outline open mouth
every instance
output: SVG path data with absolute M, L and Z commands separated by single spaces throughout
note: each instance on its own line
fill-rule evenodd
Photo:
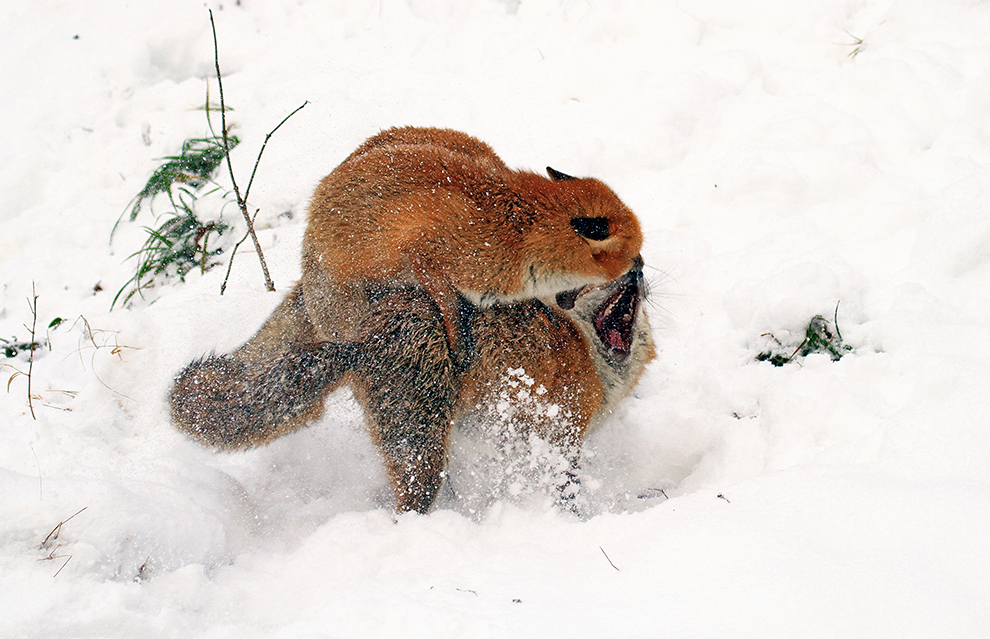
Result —
M 610 356 L 619 361 L 623 360 L 631 353 L 634 327 L 640 303 L 642 272 L 636 269 L 618 281 L 604 287 L 616 287 L 594 312 L 591 322 L 598 338 L 608 351 Z M 561 308 L 567 310 L 573 309 L 578 298 L 594 289 L 584 287 L 557 294 L 556 303 Z
M 609 348 L 613 356 L 621 360 L 628 356 L 631 351 L 634 326 L 640 299 L 638 278 L 629 278 L 603 302 L 594 314 L 593 323 L 597 334 L 602 343 Z

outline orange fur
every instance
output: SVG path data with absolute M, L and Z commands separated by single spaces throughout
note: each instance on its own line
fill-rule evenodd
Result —
M 550 170 L 555 179 L 509 170 L 486 144 L 463 133 L 440 129 L 400 128 L 370 138 L 321 183 L 315 194 L 303 249 L 302 278 L 255 336 L 233 353 L 206 357 L 193 362 L 176 377 L 169 399 L 173 423 L 199 442 L 228 450 L 259 445 L 298 429 L 320 416 L 326 394 L 344 384 L 352 389 L 394 484 L 398 509 L 428 511 L 443 481 L 451 427 L 480 406 L 491 405 L 504 389 L 507 371 L 522 369 L 542 391 L 545 402 L 561 407 L 569 417 L 560 421 L 530 416 L 526 426 L 547 440 L 571 451 L 575 471 L 577 445 L 587 430 L 628 394 L 655 353 L 645 312 L 639 223 L 601 182 L 569 178 Z
M 338 307 L 334 316 L 347 315 L 351 321 L 336 321 L 324 331 L 324 338 L 346 341 L 357 337 L 350 323 L 366 314 L 369 291 L 386 284 L 405 283 L 422 285 L 438 303 L 450 338 L 456 321 L 452 300 L 459 294 L 479 305 L 551 296 L 563 291 L 614 280 L 630 269 L 641 248 L 642 236 L 636 217 L 607 186 L 597 180 L 573 178 L 554 180 L 534 173 L 508 169 L 487 144 L 457 131 L 408 127 L 388 130 L 368 140 L 321 182 L 313 196 L 303 248 L 304 263 L 320 271 L 318 288 L 333 286 Z M 574 220 L 596 219 L 602 226 L 591 238 L 580 235 Z M 311 295 L 309 300 L 319 308 L 320 295 Z

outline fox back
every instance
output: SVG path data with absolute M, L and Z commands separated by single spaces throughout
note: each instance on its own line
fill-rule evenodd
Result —
M 591 178 L 574 178 L 551 170 L 551 177 L 509 169 L 486 143 L 454 130 L 410 128 L 390 129 L 368 140 L 320 183 L 312 199 L 304 246 L 304 264 L 320 270 L 325 281 L 341 291 L 341 297 L 359 298 L 370 286 L 400 282 L 423 285 L 436 299 L 458 293 L 478 305 L 552 296 L 561 291 L 613 281 L 629 270 L 640 251 L 643 237 L 636 217 L 604 183 Z

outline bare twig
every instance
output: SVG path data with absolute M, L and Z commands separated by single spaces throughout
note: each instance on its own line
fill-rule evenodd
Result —
M 227 270 L 225 277 L 221 285 L 220 294 L 223 295 L 225 291 L 228 282 L 232 267 L 232 264 L 237 251 L 241 245 L 250 237 L 250 233 L 246 232 L 243 238 L 235 244 L 231 252 Z M 255 215 L 255 220 L 260 209 L 257 209 Z
M 44 549 L 48 548 L 50 542 L 55 542 L 59 536 L 63 525 L 88 508 L 84 507 L 68 518 L 59 522 L 45 538 L 39 547 L 40 549 Z M 55 578 L 64 568 L 72 557 L 72 554 L 65 554 L 55 555 L 56 551 L 62 546 L 56 543 L 47 556 L 41 558 L 39 561 L 48 561 L 66 557 L 65 561 L 52 577 Z
M 646 488 L 642 494 L 638 495 L 638 499 L 648 499 L 655 498 L 658 494 L 663 496 L 665 500 L 669 500 L 669 497 L 666 493 L 664 489 L 654 488 Z
M 56 406 L 56 405 L 48 403 L 41 403 L 42 406 L 65 412 L 71 412 L 74 410 L 70 407 Z
M 66 519 L 59 522 L 45 538 L 41 544 L 40 548 L 45 548 L 50 541 L 57 540 L 63 525 L 87 509 L 87 505 Z
M 244 203 L 246 204 L 262 155 L 269 140 L 278 129 L 292 116 L 308 104 L 308 99 L 288 115 L 271 131 L 266 135 L 256 160 L 246 189 L 244 195 Z M 253 237 L 254 229 L 254 222 L 260 209 L 256 209 L 255 213 L 250 222 L 248 231 L 242 239 L 236 243 L 231 253 L 226 274 L 220 289 L 220 295 L 224 294 L 231 271 L 234 258 L 241 244 L 249 238 L 247 237 Z
M 61 558 L 66 558 L 65 561 L 53 576 L 53 578 L 57 577 L 57 576 L 67 564 L 70 559 L 71 561 L 72 555 L 70 554 L 63 554 L 57 555 L 53 554 L 62 546 L 60 544 L 55 546 L 49 554 L 49 555 L 38 560 L 40 561 L 48 561 Z
M 278 129 L 292 116 L 308 104 L 308 99 L 288 115 L 271 131 L 266 135 L 253 168 L 244 196 L 245 205 L 259 165 L 262 155 L 269 140 Z M 226 274 L 220 290 L 220 295 L 224 294 L 230 274 L 233 261 L 237 251 L 242 243 L 249 237 L 253 237 L 253 226 L 260 209 L 256 209 L 254 216 L 250 221 L 248 231 L 242 239 L 236 243 L 231 253 Z
M 234 173 L 230 156 L 230 148 L 225 116 L 225 105 L 222 84 L 222 76 L 219 63 L 218 52 L 218 45 L 214 20 L 212 10 L 209 10 L 215 53 L 215 65 L 219 90 L 222 136 L 228 168 L 237 203 L 248 227 L 248 231 L 257 252 L 264 276 L 267 290 L 276 291 L 270 276 L 260 243 L 255 232 L 252 220 L 247 210 L 246 199 L 241 196 Z
M 308 99 L 302 104 L 290 113 L 271 131 L 266 135 L 260 150 L 251 174 L 248 185 L 245 191 L 244 200 L 247 201 L 250 190 L 254 180 L 255 174 L 266 146 L 269 140 L 273 135 L 285 122 L 308 104 Z
M 35 283 L 32 281 L 32 298 L 29 302 L 29 307 L 32 313 L 32 325 L 30 330 L 29 355 L 29 363 L 27 377 L 27 391 L 29 408 L 33 419 L 37 419 L 33 408 L 32 391 L 32 379 L 34 352 L 36 348 L 35 337 L 36 332 L 37 310 L 37 302 L 38 296 L 35 290 Z
M 616 571 L 620 571 L 611 560 L 605 552 L 603 548 L 599 546 L 600 549 L 603 554 L 608 562 Z

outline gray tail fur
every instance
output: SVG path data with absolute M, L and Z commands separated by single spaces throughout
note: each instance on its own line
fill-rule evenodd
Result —
M 246 363 L 233 355 L 211 355 L 193 362 L 177 376 L 169 399 L 173 423 L 201 443 L 224 449 L 234 449 L 258 445 L 302 427 L 322 411 L 323 400 L 354 362 L 353 348 L 346 344 L 324 343 L 303 345 L 292 345 L 261 362 Z

